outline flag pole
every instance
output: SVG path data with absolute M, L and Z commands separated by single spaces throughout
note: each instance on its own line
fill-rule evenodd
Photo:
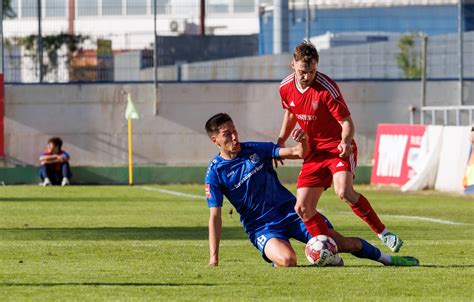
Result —
M 128 119 L 128 149 L 129 169 L 129 185 L 132 186 L 133 184 L 133 165 L 132 156 L 133 152 L 132 147 L 132 119 Z
M 132 119 L 139 119 L 139 116 L 133 103 L 131 97 L 131 93 L 124 90 L 123 89 L 123 93 L 128 95 L 127 98 L 127 105 L 125 113 L 125 118 L 127 119 L 128 125 L 128 153 L 129 175 L 129 185 L 132 186 L 133 184 L 133 163 L 132 158 L 133 154 L 132 133 Z

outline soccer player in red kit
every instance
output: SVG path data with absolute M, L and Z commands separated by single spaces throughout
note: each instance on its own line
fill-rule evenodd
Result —
M 326 75 L 317 71 L 319 56 L 315 46 L 305 41 L 295 48 L 291 65 L 295 72 L 282 81 L 279 89 L 282 103 L 285 112 L 280 133 L 277 144 L 283 147 L 291 132 L 297 123 L 307 134 L 312 151 L 305 159 L 297 183 L 297 201 L 295 209 L 304 222 L 310 234 L 314 236 L 321 234 L 328 235 L 328 229 L 322 217 L 316 210 L 317 204 L 324 190 L 330 187 L 333 182 L 336 195 L 350 205 L 354 213 L 367 223 L 378 235 L 381 240 L 394 252 L 398 252 L 403 242 L 398 236 L 388 230 L 381 221 L 367 199 L 353 189 L 353 181 L 357 160 L 357 147 L 353 138 L 355 130 L 348 107 L 336 83 Z

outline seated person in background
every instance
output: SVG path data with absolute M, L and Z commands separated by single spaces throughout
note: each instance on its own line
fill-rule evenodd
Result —
M 62 140 L 58 137 L 53 137 L 48 140 L 47 148 L 44 152 L 39 158 L 41 164 L 41 168 L 39 170 L 39 174 L 41 178 L 43 186 L 56 185 L 60 184 L 63 186 L 69 185 L 69 180 L 72 175 L 70 170 L 69 161 L 70 157 L 68 153 L 62 150 Z

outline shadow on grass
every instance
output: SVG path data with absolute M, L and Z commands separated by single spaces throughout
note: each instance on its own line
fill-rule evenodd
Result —
M 53 241 L 64 240 L 90 240 L 94 241 L 109 240 L 203 240 L 208 240 L 208 227 L 119 227 L 117 228 L 109 227 L 103 228 L 6 228 L 0 229 L 0 237 L 3 240 L 49 240 Z M 222 233 L 223 239 L 247 239 L 246 235 L 241 227 L 224 227 Z
M 143 287 L 149 287 L 162 286 L 166 287 L 197 286 L 205 286 L 207 287 L 212 286 L 216 286 L 215 284 L 205 283 L 142 283 L 128 282 L 124 283 L 118 282 L 61 282 L 57 283 L 0 283 L 0 286 L 11 287 L 44 287 L 67 286 L 112 286 Z
M 60 202 L 64 203 L 73 202 L 92 202 L 96 203 L 101 202 L 152 202 L 172 199 L 174 202 L 177 198 L 151 197 L 136 197 L 132 196 L 128 197 L 109 197 L 95 196 L 73 197 L 45 197 L 0 197 L 0 203 L 3 202 Z
M 371 269 L 375 268 L 388 269 L 394 269 L 405 268 L 409 269 L 424 268 L 474 268 L 474 264 L 464 264 L 466 265 L 459 264 L 437 265 L 422 265 L 410 267 L 404 266 L 406 267 L 387 266 L 380 264 L 375 264 L 371 261 L 370 264 L 362 265 L 364 264 L 354 265 L 345 263 L 345 266 L 341 267 L 327 266 L 323 267 L 319 267 L 312 265 L 298 265 L 298 268 L 304 268 L 319 269 L 317 270 L 324 269 L 334 269 L 357 268 L 366 268 Z

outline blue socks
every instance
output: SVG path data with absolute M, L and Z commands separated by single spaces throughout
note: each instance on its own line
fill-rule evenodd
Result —
M 362 249 L 357 252 L 351 254 L 355 256 L 355 257 L 369 259 L 373 260 L 378 261 L 381 256 L 381 251 L 377 248 L 369 243 L 363 239 L 359 238 L 362 244 Z

